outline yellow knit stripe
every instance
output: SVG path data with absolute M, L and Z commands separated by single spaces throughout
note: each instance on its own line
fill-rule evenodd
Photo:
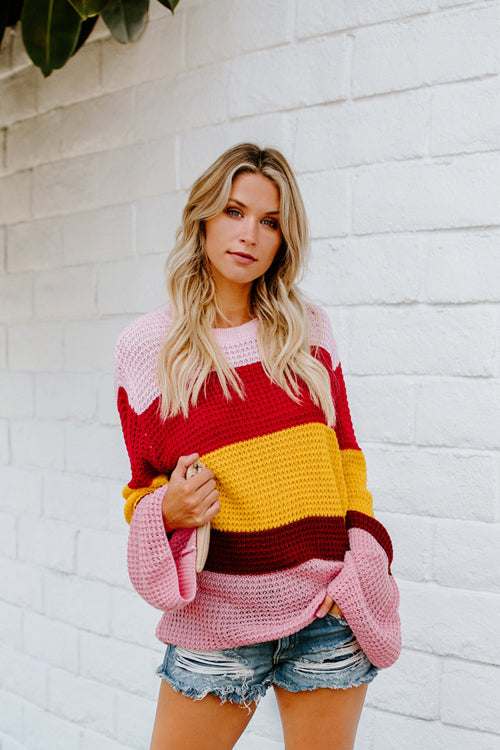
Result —
M 268 530 L 311 516 L 344 516 L 347 509 L 347 495 L 342 472 L 342 464 L 335 432 L 322 423 L 308 423 L 232 444 L 199 457 L 214 472 L 222 510 L 212 521 L 213 528 L 221 531 L 248 532 Z M 276 456 L 283 456 L 283 461 L 276 461 Z
M 348 497 L 348 510 L 352 510 L 361 512 L 371 517 L 374 517 L 372 494 L 366 489 L 367 477 L 365 457 L 361 450 L 351 449 L 345 449 L 340 451 L 344 476 L 346 484 Z
M 249 440 L 238 442 L 199 457 L 214 472 L 222 511 L 212 520 L 212 528 L 224 531 L 249 532 L 272 529 L 311 516 L 345 515 L 347 510 L 355 510 L 374 518 L 372 495 L 366 488 L 366 463 L 363 453 L 356 449 L 344 449 L 339 451 L 335 432 L 322 423 L 308 423 Z M 169 483 L 167 475 L 157 475 L 149 486 L 132 489 L 127 484 L 122 493 L 125 500 L 124 513 L 126 521 L 130 524 L 135 508 L 142 497 Z M 277 465 L 272 460 L 273 455 L 290 456 L 288 461 Z M 283 495 L 287 491 L 287 500 L 283 503 Z
M 131 522 L 135 508 L 142 497 L 153 492 L 158 488 L 168 483 L 168 477 L 165 475 L 157 475 L 149 486 L 140 488 L 133 489 L 126 485 L 122 493 L 123 496 L 126 501 L 124 508 L 124 512 L 125 518 L 128 524 Z

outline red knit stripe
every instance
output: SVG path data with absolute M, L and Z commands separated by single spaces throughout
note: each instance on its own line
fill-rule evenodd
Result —
M 312 422 L 327 423 L 322 409 L 314 404 L 304 383 L 300 380 L 302 403 L 297 404 L 277 385 L 270 382 L 263 370 L 261 363 L 257 362 L 237 368 L 245 385 L 246 397 L 242 402 L 235 393 L 231 401 L 226 401 L 217 377 L 211 372 L 208 379 L 206 396 L 201 392 L 196 407 L 191 409 L 187 420 L 181 415 L 171 417 L 163 434 L 158 428 L 159 397 L 141 415 L 137 415 L 129 405 L 127 395 L 123 388 L 119 388 L 118 403 L 132 467 L 132 479 L 128 486 L 135 488 L 147 485 L 156 474 L 172 472 L 180 455 L 187 455 L 195 451 L 202 455 L 236 442 L 246 440 L 294 426 Z M 352 428 L 340 363 L 334 373 L 330 372 L 337 413 L 336 433 L 340 449 L 350 448 L 359 450 Z M 327 352 L 319 348 L 318 357 L 327 367 L 331 359 Z M 235 400 L 239 403 L 235 410 Z M 154 441 L 149 437 L 154 435 Z
M 337 418 L 336 431 L 339 446 L 340 450 L 345 449 L 355 449 L 360 450 L 355 436 L 350 413 L 343 374 L 340 362 L 333 372 L 329 368 L 331 385 L 331 390 L 333 395 Z
M 258 574 L 271 572 L 296 566 L 312 558 L 328 560 L 342 560 L 349 544 L 344 519 L 340 517 L 309 517 L 282 527 L 259 532 L 222 532 L 215 530 L 211 531 L 210 547 L 205 569 L 213 572 L 239 574 Z

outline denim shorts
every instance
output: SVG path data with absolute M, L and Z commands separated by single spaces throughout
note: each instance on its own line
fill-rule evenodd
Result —
M 170 644 L 166 648 L 163 663 L 157 668 L 157 673 L 177 691 L 197 701 L 210 693 L 220 698 L 221 702 L 230 701 L 248 706 L 262 697 L 272 684 L 293 692 L 312 690 L 323 687 L 344 689 L 371 682 L 380 670 L 371 663 L 359 644 L 346 620 L 338 614 L 328 613 L 324 617 L 315 619 L 312 623 L 294 634 L 275 640 L 212 651 L 197 651 Z

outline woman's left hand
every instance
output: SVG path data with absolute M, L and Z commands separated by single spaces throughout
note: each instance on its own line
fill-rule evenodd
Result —
M 322 603 L 315 613 L 317 617 L 321 617 L 325 616 L 329 612 L 339 615 L 343 617 L 343 614 L 340 608 L 333 600 L 330 596 L 326 595 Z

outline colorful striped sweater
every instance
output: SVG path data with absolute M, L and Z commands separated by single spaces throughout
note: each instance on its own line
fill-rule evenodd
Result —
M 126 519 L 130 522 L 128 546 L 128 569 L 133 586 L 148 603 L 164 612 L 155 633 L 161 641 L 195 649 L 209 650 L 277 639 L 293 633 L 310 623 L 327 593 L 337 602 L 364 651 L 375 665 L 388 668 L 400 655 L 399 591 L 390 570 L 393 552 L 388 532 L 374 517 L 371 495 L 367 489 L 365 459 L 355 439 L 337 347 L 328 317 L 322 308 L 310 305 L 311 351 L 329 371 L 337 418 L 335 429 L 328 427 L 323 410 L 314 404 L 302 380 L 300 405 L 267 378 L 260 361 L 256 319 L 234 328 L 213 329 L 214 337 L 245 383 L 245 399 L 226 400 L 214 371 L 210 373 L 205 391 L 185 419 L 182 414 L 162 422 L 159 417 L 159 390 L 155 374 L 158 351 L 171 319 L 170 306 L 143 316 L 131 323 L 119 337 L 115 353 L 115 383 L 118 408 L 131 466 L 131 479 L 124 490 Z M 195 573 L 196 534 L 194 529 L 179 529 L 167 537 L 162 520 L 162 505 L 170 474 L 180 456 L 195 452 L 214 473 L 222 509 L 213 520 L 209 554 L 203 572 Z

